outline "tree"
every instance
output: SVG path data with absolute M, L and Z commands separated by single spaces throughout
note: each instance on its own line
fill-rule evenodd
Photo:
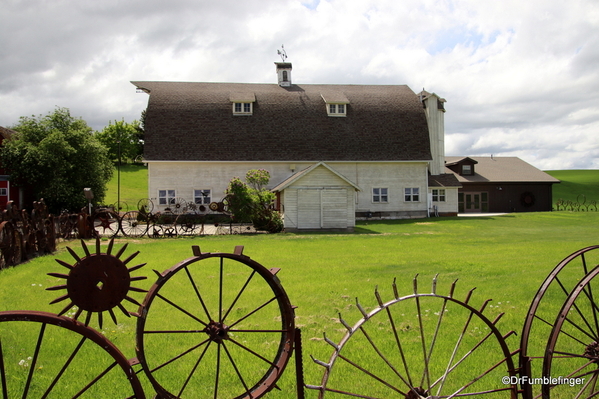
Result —
M 122 161 L 133 161 L 139 156 L 143 155 L 143 128 L 140 122 L 136 121 L 129 123 L 122 121 L 115 121 L 114 124 L 110 121 L 108 126 L 101 131 L 95 134 L 98 140 L 107 148 L 110 159 L 116 163 L 119 159 L 119 141 L 120 143 L 120 156 Z
M 246 174 L 246 183 L 237 177 L 233 178 L 230 182 L 226 192 L 228 203 L 228 208 L 233 214 L 236 220 L 242 222 L 247 222 L 251 221 L 257 230 L 265 230 L 272 233 L 283 231 L 283 221 L 280 213 L 274 210 L 272 205 L 275 199 L 275 194 L 266 188 L 270 179 L 270 175 L 268 171 L 263 169 L 251 169 Z
M 31 186 L 37 199 L 43 198 L 51 212 L 57 213 L 64 209 L 77 210 L 88 204 L 84 196 L 83 188 L 92 188 L 95 203 L 101 203 L 105 196 L 106 185 L 113 173 L 113 166 L 108 156 L 108 151 L 94 136 L 92 130 L 83 119 L 71 117 L 69 109 L 57 107 L 53 112 L 43 116 L 21 117 L 19 123 L 11 128 L 17 132 L 10 140 L 6 140 L 0 154 L 4 166 L 10 173 L 12 182 L 16 185 L 26 185 Z

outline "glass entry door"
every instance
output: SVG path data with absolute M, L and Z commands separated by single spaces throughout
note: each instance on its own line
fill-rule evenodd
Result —
M 488 192 L 468 192 L 464 193 L 459 193 L 458 197 L 459 199 L 459 212 L 474 213 L 482 213 L 489 212 L 488 199 Z

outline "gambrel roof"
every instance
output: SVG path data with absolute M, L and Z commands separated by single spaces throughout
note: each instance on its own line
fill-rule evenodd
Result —
M 157 82 L 139 82 L 133 84 L 150 95 L 145 122 L 145 141 L 144 156 L 147 161 L 409 161 L 427 161 L 431 159 L 427 121 L 418 95 L 405 85 L 292 85 L 286 88 L 273 84 Z M 252 112 L 250 116 L 233 115 L 232 102 L 252 102 Z M 327 103 L 346 103 L 346 117 L 327 115 Z

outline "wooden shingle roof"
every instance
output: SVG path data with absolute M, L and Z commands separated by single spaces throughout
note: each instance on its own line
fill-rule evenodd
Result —
M 144 156 L 147 161 L 402 161 L 426 161 L 431 159 L 427 122 L 419 97 L 406 85 L 381 86 L 367 85 L 295 85 L 285 88 L 273 84 L 152 82 L 131 82 L 136 86 L 150 94 L 145 123 L 145 143 Z M 232 98 L 255 98 L 252 116 L 234 116 L 232 110 Z M 343 99 L 347 104 L 347 117 L 327 117 L 325 98 Z

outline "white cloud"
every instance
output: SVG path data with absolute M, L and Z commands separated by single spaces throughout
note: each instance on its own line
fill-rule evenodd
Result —
M 147 101 L 146 94 L 136 94 L 129 80 L 275 82 L 274 62 L 280 60 L 275 52 L 283 43 L 294 66 L 293 81 L 297 83 L 408 84 L 416 93 L 423 87 L 446 98 L 446 150 L 450 155 L 516 155 L 541 168 L 597 168 L 597 142 L 599 87 L 599 5 L 593 0 L 561 2 L 507 0 L 500 2 L 469 0 L 424 0 L 417 3 L 399 0 L 223 0 L 216 2 L 189 0 L 73 1 L 5 0 L 0 18 L 0 54 L 4 54 L 0 66 L 0 125 L 8 126 L 17 123 L 19 116 L 51 112 L 55 106 L 67 107 L 98 130 L 114 119 L 137 120 Z

